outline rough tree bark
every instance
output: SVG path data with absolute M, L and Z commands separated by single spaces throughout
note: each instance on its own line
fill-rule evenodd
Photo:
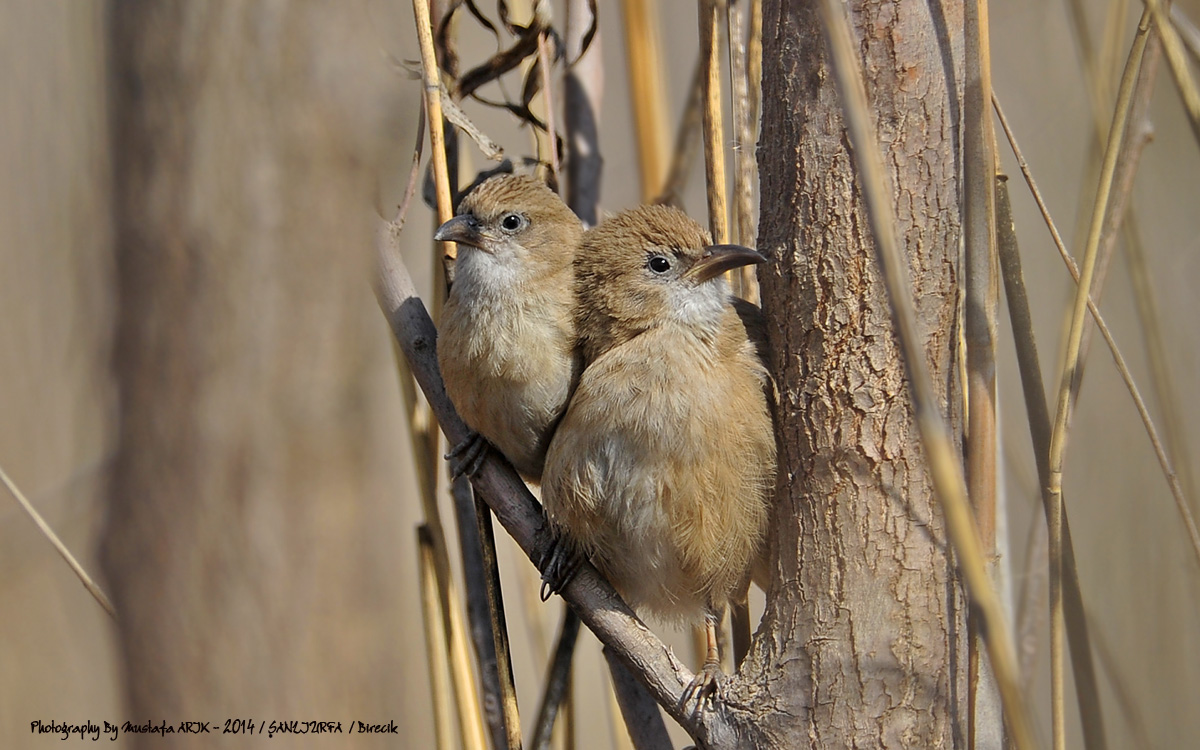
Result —
M 120 437 L 114 463 L 104 560 L 119 618 L 129 716 L 135 723 L 230 719 L 342 721 L 337 746 L 378 746 L 378 740 L 348 734 L 347 721 L 408 724 L 414 746 L 433 744 L 429 726 L 406 708 L 425 704 L 420 650 L 397 647 L 415 583 L 391 574 L 416 554 L 395 536 L 409 533 L 392 490 L 399 480 L 396 414 L 377 409 L 379 393 L 394 394 L 394 369 L 368 286 L 376 189 L 374 165 L 392 136 L 384 130 L 414 110 L 374 44 L 370 16 L 335 5 L 233 3 L 116 3 L 112 4 L 114 198 L 120 311 L 113 365 L 120 389 Z M 149 747 L 248 747 L 272 743 L 259 733 L 223 735 L 219 722 L 208 735 L 135 736 L 134 745 Z
M 758 246 L 774 260 L 759 270 L 780 394 L 780 464 L 774 538 L 778 553 L 766 614 L 742 675 L 731 690 L 735 717 L 757 747 L 957 747 L 965 740 L 965 609 L 919 444 L 881 282 L 849 155 L 839 99 L 828 68 L 826 40 L 815 3 L 765 0 L 763 114 L 760 148 L 762 210 Z M 949 417 L 959 424 L 955 347 L 960 235 L 959 109 L 961 98 L 961 4 L 954 2 L 909 3 L 854 0 L 850 5 L 879 136 L 893 183 L 899 230 L 907 248 L 928 363 Z

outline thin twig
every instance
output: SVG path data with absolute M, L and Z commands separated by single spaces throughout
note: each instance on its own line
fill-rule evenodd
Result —
M 959 567 L 965 577 L 967 592 L 983 618 L 990 661 L 999 689 L 1012 740 L 1019 750 L 1028 750 L 1037 746 L 1020 688 L 1014 642 L 999 598 L 989 580 L 961 470 L 935 398 L 918 332 L 907 268 L 895 230 L 892 199 L 873 127 L 855 46 L 844 6 L 837 0 L 826 0 L 820 5 L 831 51 L 830 65 L 841 94 L 853 157 L 880 267 L 892 309 L 893 321 L 912 399 L 912 406 L 934 489 L 945 517 L 947 530 Z
M 0 479 L 24 511 L 33 521 L 45 538 L 49 541 L 79 579 L 85 588 L 107 613 L 115 620 L 116 612 L 112 603 L 49 525 L 2 468 L 0 466 Z
M 414 147 L 411 167 L 405 191 L 391 222 L 399 228 L 403 228 L 406 221 L 408 210 L 420 179 L 420 164 L 423 150 L 425 129 L 425 111 L 423 98 L 421 106 L 418 110 L 418 119 L 416 133 L 416 142 Z

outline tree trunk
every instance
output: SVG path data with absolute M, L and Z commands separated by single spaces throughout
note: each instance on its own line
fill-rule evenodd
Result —
M 340 5 L 232 3 L 116 3 L 111 7 L 116 239 L 120 310 L 114 364 L 120 392 L 120 433 L 111 489 L 112 508 L 104 544 L 105 564 L 117 610 L 132 723 L 209 720 L 211 735 L 138 736 L 146 747 L 277 746 L 260 733 L 273 721 L 341 721 L 336 746 L 378 746 L 378 740 L 349 733 L 351 720 L 380 725 L 397 718 L 415 746 L 432 746 L 430 727 L 414 709 L 427 704 L 421 647 L 405 649 L 400 634 L 416 583 L 390 574 L 416 557 L 393 490 L 400 478 L 399 411 L 377 409 L 380 392 L 396 399 L 391 354 L 369 288 L 376 164 L 387 128 L 414 109 L 400 110 L 402 88 L 379 52 L 368 13 L 349 13 Z M 410 135 L 386 133 L 406 146 Z
M 778 497 L 772 542 L 779 551 L 763 623 L 733 696 L 745 734 L 761 747 L 962 747 L 966 733 L 966 611 L 922 455 L 862 202 L 847 149 L 841 103 L 828 67 L 825 36 L 815 4 L 768 0 L 764 4 L 763 120 L 760 147 L 762 211 L 758 246 L 774 260 L 759 270 L 780 396 Z M 929 368 L 958 435 L 960 391 L 955 356 L 960 232 L 961 5 L 955 2 L 899 3 L 856 0 L 850 3 L 879 137 L 893 182 L 898 228 L 906 246 Z

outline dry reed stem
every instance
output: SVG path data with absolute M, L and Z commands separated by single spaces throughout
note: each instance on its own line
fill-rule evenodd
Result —
M 1116 239 L 1117 227 L 1124 215 L 1125 248 L 1155 394 L 1159 403 L 1164 426 L 1167 452 L 1177 469 L 1185 497 L 1194 505 L 1197 497 L 1195 478 L 1187 457 L 1191 455 L 1181 417 L 1170 405 L 1177 403 L 1152 286 L 1150 282 L 1136 214 L 1132 206 L 1125 208 L 1142 148 L 1150 138 L 1150 125 L 1145 119 L 1154 85 L 1161 49 L 1151 33 L 1137 87 L 1138 93 L 1132 120 L 1140 124 L 1139 130 L 1128 137 L 1128 154 L 1118 169 L 1123 176 L 1118 178 L 1120 206 L 1110 209 L 1100 264 L 1092 293 L 1093 299 L 1099 299 L 1107 264 Z M 1088 82 L 1093 106 L 1095 139 L 1103 139 L 1108 124 L 1104 119 L 1101 100 L 1108 102 L 1108 91 L 1101 91 L 1096 81 L 1095 62 L 1085 55 L 1083 69 Z M 1114 11 L 1110 20 L 1110 39 L 1120 35 L 1111 28 L 1123 20 L 1124 14 Z M 1090 341 L 1090 328 L 1085 328 L 1083 351 L 1085 361 Z M 1086 26 L 1080 28 L 1078 19 L 1073 29 L 1077 38 L 1086 38 Z M 1176 24 L 1187 19 L 1172 6 L 1172 19 Z M 1127 6 L 1127 0 L 1113 5 Z
M 969 594 L 983 619 L 985 639 L 1012 740 L 1019 750 L 1037 747 L 1032 727 L 1021 693 L 1014 643 L 1000 600 L 990 582 L 956 452 L 945 429 L 931 384 L 917 327 L 906 263 L 895 231 L 892 198 L 872 122 L 864 85 L 845 7 L 837 0 L 824 0 L 820 6 L 831 51 L 830 65 L 841 94 L 853 158 L 893 316 L 893 321 L 911 394 L 914 416 L 920 435 L 935 492 L 944 513 L 947 531 Z
M 553 183 L 557 191 L 562 191 L 562 186 L 558 153 L 558 139 L 557 134 L 555 104 L 552 93 L 552 62 L 549 52 L 546 32 L 541 32 L 538 37 L 538 56 L 542 87 L 542 99 L 545 112 L 546 138 Z
M 703 87 L 703 132 L 707 204 L 709 227 L 713 242 L 717 244 L 729 243 L 728 213 L 726 194 L 726 174 L 720 76 L 720 17 L 717 0 L 699 0 L 698 14 L 700 27 L 700 61 L 704 70 Z
M 1133 378 L 1118 347 L 1093 300 L 1088 296 L 1087 307 L 1109 348 L 1118 370 L 1135 404 L 1169 486 L 1198 561 L 1200 561 L 1200 536 L 1193 516 L 1187 504 L 1177 478 L 1160 440 L 1156 429 Z M 1045 204 L 998 102 L 994 100 L 998 115 L 1023 174 L 1047 225 L 1060 255 L 1076 283 L 1080 282 L 1081 272 L 1067 251 Z
M 622 0 L 622 9 L 637 147 L 642 202 L 649 202 L 661 191 L 665 175 L 665 157 L 668 152 L 668 119 L 660 41 L 657 3 L 640 0 Z
M 114 621 L 117 617 L 115 609 L 109 598 L 91 577 L 32 504 L 20 490 L 4 470 L 0 466 L 0 479 L 27 515 L 31 518 L 42 534 L 52 545 L 79 579 L 85 588 Z
M 645 699 L 646 695 L 645 690 L 633 677 L 614 653 L 607 646 L 602 652 L 609 665 L 612 678 L 613 693 L 619 705 L 621 714 L 624 718 L 628 739 L 636 750 L 672 750 L 673 747 L 660 713 L 654 703 Z
M 600 151 L 598 124 L 604 79 L 601 37 L 598 27 L 588 48 L 584 50 L 582 45 L 594 20 L 589 0 L 569 0 L 567 8 L 566 48 L 568 65 L 564 78 L 564 95 L 565 125 L 567 132 L 568 152 L 566 201 L 586 225 L 593 226 L 599 222 L 598 210 L 603 162 Z
M 983 551 L 992 579 L 999 580 L 996 552 L 997 479 L 996 364 L 996 314 L 998 298 L 998 274 L 996 266 L 994 185 L 996 168 L 995 142 L 989 108 L 991 85 L 988 10 L 986 0 L 969 0 L 964 6 L 965 85 L 964 106 L 964 338 L 965 342 L 967 419 L 966 470 L 967 494 L 973 506 Z M 998 746 L 1002 741 L 1002 728 L 998 720 L 994 688 L 987 678 L 980 652 L 981 638 L 977 617 L 971 614 L 968 621 L 969 641 L 969 747 Z
M 749 51 L 747 45 L 750 0 L 728 0 L 727 5 L 727 24 L 728 50 L 731 84 L 731 107 L 733 123 L 733 153 L 734 157 L 732 213 L 733 241 L 744 246 L 753 246 L 755 242 L 755 190 L 757 182 L 756 141 L 751 108 L 751 90 L 755 84 L 750 77 Z M 757 271 L 749 265 L 739 269 L 741 297 L 758 305 Z
M 564 607 L 561 624 L 552 658 L 548 666 L 534 731 L 530 744 L 531 750 L 548 750 L 559 709 L 570 690 L 573 659 L 581 622 L 578 617 L 570 607 Z
M 1176 29 L 1167 16 L 1160 0 L 1143 0 L 1147 10 L 1153 17 L 1155 25 L 1161 36 L 1168 64 L 1198 145 L 1200 145 L 1200 93 L 1188 67 L 1182 42 Z
M 449 705 L 453 701 L 450 685 L 450 671 L 446 651 L 446 639 L 438 637 L 444 616 L 441 611 L 439 586 L 437 582 L 433 539 L 426 525 L 419 525 L 417 531 L 422 609 L 431 688 L 430 696 L 432 705 L 437 750 L 450 750 L 454 745 L 452 738 L 454 731 Z
M 493 748 L 504 748 L 507 744 L 500 672 L 496 650 L 495 631 L 488 592 L 488 574 L 484 546 L 481 540 L 477 512 L 477 503 L 468 480 L 460 476 L 451 482 L 450 490 L 458 535 L 470 637 L 476 658 L 483 699 L 482 705 L 484 718 Z
M 1050 419 L 1032 319 L 1022 271 L 1005 179 L 998 182 L 997 203 L 998 248 L 1034 455 L 1036 460 L 1041 498 L 1048 528 L 1051 522 L 1052 506 L 1047 489 L 1049 482 Z M 1063 575 L 1061 581 L 1066 632 L 1071 653 L 1077 700 L 1084 734 L 1085 747 L 1089 750 L 1106 750 L 1107 744 L 1101 704 L 1067 512 L 1064 504 L 1061 519 L 1062 532 L 1061 556 Z M 1030 175 L 993 92 L 993 103 L 1028 181 L 1032 181 Z M 1051 230 L 1061 248 L 1061 239 L 1050 220 Z M 1040 196 L 1034 184 L 1035 197 L 1043 207 Z M 1047 537 L 1046 553 L 1048 574 L 1049 550 Z
M 1114 174 L 1132 103 L 1134 84 L 1137 78 L 1146 44 L 1148 27 L 1144 16 L 1129 55 L 1119 88 L 1112 124 L 1108 136 L 1085 254 L 1083 271 L 1078 286 L 1072 311 L 1049 450 L 1050 547 L 1051 645 L 1052 654 L 1061 654 L 1063 634 L 1062 565 L 1062 479 L 1068 420 L 1076 374 L 1081 364 L 1080 355 L 1085 311 L 1093 279 L 1104 220 L 1109 203 Z M 1065 744 L 1065 729 L 1059 715 L 1053 729 L 1056 750 Z M 1057 662 L 1051 661 L 1056 680 L 1062 681 L 1061 655 Z
M 498 672 L 499 694 L 508 750 L 521 750 L 521 728 L 514 679 L 512 669 L 510 645 L 500 582 L 494 532 L 490 509 L 480 498 L 475 497 L 476 519 L 483 559 L 484 586 L 488 602 Z
M 486 743 L 479 707 L 479 693 L 469 656 L 461 602 L 454 593 L 445 538 L 435 494 L 422 493 L 425 518 L 433 542 L 434 560 L 441 596 L 453 685 L 455 690 L 457 714 L 464 747 L 470 750 L 484 750 Z M 412 0 L 422 63 L 423 87 L 435 184 L 438 222 L 448 221 L 453 215 L 449 184 L 441 102 L 441 85 L 433 39 L 428 0 Z M 426 458 L 431 469 L 439 463 L 440 444 L 433 418 L 426 419 L 429 450 Z M 441 258 L 434 258 L 434 311 L 438 312 L 445 293 L 444 267 Z M 443 243 L 443 257 L 456 257 L 456 249 L 453 243 Z
M 1092 299 L 1099 299 L 1107 264 L 1115 245 L 1118 231 L 1123 229 L 1127 260 L 1155 394 L 1158 401 L 1164 426 L 1167 452 L 1177 470 L 1184 495 L 1194 507 L 1197 496 L 1186 435 L 1181 416 L 1171 405 L 1178 403 L 1165 351 L 1165 346 L 1153 288 L 1150 282 L 1136 214 L 1132 206 L 1127 206 L 1141 152 L 1151 138 L 1152 128 L 1146 117 L 1149 107 L 1162 48 L 1156 39 L 1156 30 L 1152 30 L 1138 82 L 1131 120 L 1138 125 L 1127 138 L 1127 144 L 1115 180 L 1119 187 L 1117 194 L 1119 198 L 1109 210 L 1101 253 L 1101 262 L 1092 291 Z M 1084 359 L 1089 348 L 1091 328 L 1086 328 L 1083 343 Z M 1098 119 L 1095 126 L 1098 133 L 1102 133 L 1107 124 Z
M 757 124 L 761 114 L 762 50 L 762 0 L 749 0 L 750 4 L 749 33 L 749 39 L 747 45 L 748 75 L 750 83 L 750 93 L 749 110 L 752 123 Z
M 1108 207 L 1102 232 L 1095 274 L 1089 294 L 1097 302 L 1101 299 L 1117 238 L 1123 227 L 1129 244 L 1141 244 L 1132 211 L 1126 220 L 1132 193 L 1133 184 L 1143 149 L 1150 139 L 1151 128 L 1146 117 L 1152 95 L 1162 48 L 1153 29 L 1149 35 L 1134 90 L 1126 127 L 1126 135 L 1121 146 L 1121 155 L 1113 178 L 1114 190 Z M 1092 338 L 1092 327 L 1085 324 L 1079 361 L 1086 364 Z M 1106 138 L 1108 124 L 1098 115 L 1094 123 L 1094 138 L 1098 142 Z M 1085 369 L 1081 366 L 1076 372 L 1072 390 L 1073 400 L 1078 398 Z M 1069 415 L 1074 414 L 1074 400 L 1067 411 Z M 1069 324 L 1069 317 L 1064 323 L 1065 328 Z M 1087 204 L 1081 201 L 1081 208 Z

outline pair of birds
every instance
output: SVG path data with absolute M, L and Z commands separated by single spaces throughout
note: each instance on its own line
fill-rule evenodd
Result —
M 558 544 L 550 576 L 553 589 L 566 584 L 574 560 L 586 555 L 634 608 L 671 622 L 706 622 L 708 659 L 688 692 L 712 693 L 719 674 L 716 625 L 727 603 L 744 595 L 752 574 L 763 585 L 766 524 L 776 462 L 768 378 L 761 355 L 765 337 L 758 307 L 730 297 L 723 271 L 765 260 L 758 252 L 734 245 L 712 245 L 706 232 L 682 212 L 663 206 L 643 206 L 617 214 L 585 232 L 578 218 L 543 184 L 529 177 L 496 175 L 464 197 L 457 216 L 440 227 L 435 237 L 459 243 L 454 282 L 442 315 L 437 352 L 448 395 L 476 437 L 451 451 L 459 470 L 475 471 L 491 443 L 529 480 L 541 484 L 543 502 Z

